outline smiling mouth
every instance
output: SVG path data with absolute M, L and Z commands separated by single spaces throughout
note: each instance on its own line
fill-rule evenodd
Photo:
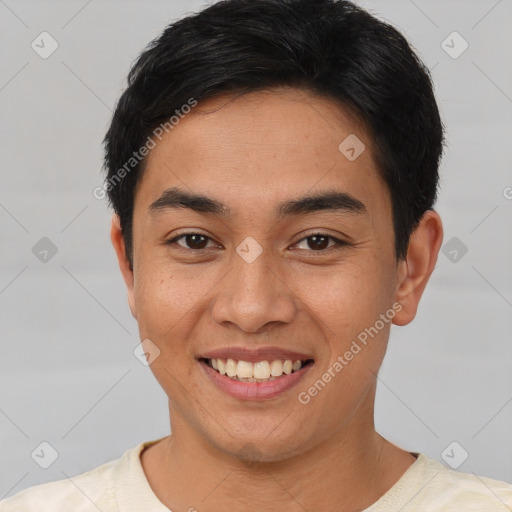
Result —
M 255 363 L 241 360 L 220 358 L 200 358 L 201 361 L 218 373 L 235 381 L 257 383 L 263 383 L 272 381 L 297 372 L 314 363 L 314 359 L 298 360 L 293 361 L 289 359 L 284 360 L 278 359 L 269 361 L 265 360 L 254 362 Z

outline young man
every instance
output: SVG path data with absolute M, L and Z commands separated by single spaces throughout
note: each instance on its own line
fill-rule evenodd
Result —
M 425 455 L 402 450 L 376 433 L 373 418 L 377 374 L 385 353 L 391 325 L 406 325 L 414 319 L 421 296 L 435 265 L 443 234 L 441 221 L 434 208 L 444 134 L 428 73 L 399 32 L 345 0 L 226 0 L 169 26 L 135 63 L 105 139 L 107 179 L 104 187 L 114 208 L 111 236 L 150 368 L 168 396 L 172 435 L 131 448 L 119 459 L 71 479 L 29 488 L 1 504 L 1 512 L 34 511 L 173 512 L 242 510 L 368 512 L 400 511 L 501 512 L 512 509 L 512 485 L 449 470 Z

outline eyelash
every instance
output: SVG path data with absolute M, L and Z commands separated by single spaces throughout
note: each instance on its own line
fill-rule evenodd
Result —
M 332 241 L 334 241 L 334 245 L 328 246 L 327 248 L 323 249 L 316 250 L 312 249 L 307 249 L 308 252 L 317 253 L 324 253 L 328 251 L 333 249 L 335 250 L 350 245 L 349 243 L 338 239 L 330 235 L 323 233 L 319 232 L 315 232 L 310 234 L 296 242 L 294 245 L 296 245 L 310 238 L 317 236 L 324 237 Z M 198 235 L 203 237 L 210 241 L 214 241 L 211 238 L 201 233 L 193 232 L 186 232 L 188 233 L 183 233 L 165 242 L 166 245 L 171 245 L 176 244 L 181 249 L 187 251 L 191 251 L 199 253 L 209 248 L 193 249 L 186 247 L 181 246 L 176 242 L 182 238 L 193 235 Z

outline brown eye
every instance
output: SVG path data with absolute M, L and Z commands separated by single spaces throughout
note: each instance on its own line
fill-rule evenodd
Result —
M 166 243 L 170 245 L 174 243 L 186 249 L 198 250 L 205 249 L 211 240 L 210 238 L 204 235 L 197 233 L 188 233 L 177 236 Z
M 328 247 L 329 240 L 329 236 L 318 235 L 314 235 L 307 238 L 309 247 L 312 249 L 316 250 L 320 250 L 324 249 Z
M 331 236 L 325 234 L 317 233 L 304 238 L 296 244 L 297 248 L 309 250 L 314 251 L 322 251 L 330 248 L 337 245 L 338 246 L 346 245 L 345 243 Z M 299 246 L 302 244 L 302 247 Z
M 189 248 L 196 249 L 202 249 L 206 247 L 208 239 L 205 236 L 196 234 L 191 234 L 193 235 L 186 235 L 184 239 L 186 244 Z

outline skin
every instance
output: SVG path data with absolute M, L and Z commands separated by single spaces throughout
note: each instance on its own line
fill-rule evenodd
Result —
M 172 434 L 145 450 L 141 456 L 144 472 L 158 499 L 175 512 L 194 508 L 200 512 L 219 510 L 354 511 L 368 507 L 392 487 L 415 460 L 414 456 L 385 440 L 375 430 L 373 417 L 377 373 L 385 355 L 391 321 L 306 405 L 299 402 L 296 395 L 312 386 L 349 348 L 353 340 L 396 303 L 401 306 L 391 323 L 404 326 L 414 319 L 420 298 L 436 263 L 443 236 L 441 220 L 436 212 L 428 210 L 412 235 L 406 259 L 396 261 L 390 194 L 374 163 L 371 138 L 347 111 L 330 100 L 298 90 L 283 88 L 237 96 L 224 95 L 200 103 L 167 134 L 149 154 L 146 169 L 136 193 L 133 220 L 133 272 L 128 265 L 118 217 L 113 216 L 111 238 L 127 288 L 130 308 L 138 323 L 141 340 L 149 338 L 161 351 L 150 367 L 168 397 Z M 195 357 L 208 350 L 231 346 L 278 346 L 311 354 L 316 362 L 298 384 L 277 397 L 260 401 L 237 400 L 216 388 L 203 373 Z M 332 189 L 344 192 L 364 203 L 367 212 L 321 211 L 279 218 L 273 212 L 278 203 Z M 208 196 L 224 203 L 233 213 L 227 217 L 180 208 L 149 213 L 149 206 L 171 187 Z M 350 134 L 355 134 L 367 147 L 355 161 L 349 161 L 337 147 Z M 254 238 L 264 251 L 253 263 L 247 263 L 235 250 L 247 236 Z M 165 241 L 190 231 L 210 237 L 206 249 L 191 249 L 185 238 L 169 246 Z M 349 243 L 318 251 L 308 238 L 317 231 Z

